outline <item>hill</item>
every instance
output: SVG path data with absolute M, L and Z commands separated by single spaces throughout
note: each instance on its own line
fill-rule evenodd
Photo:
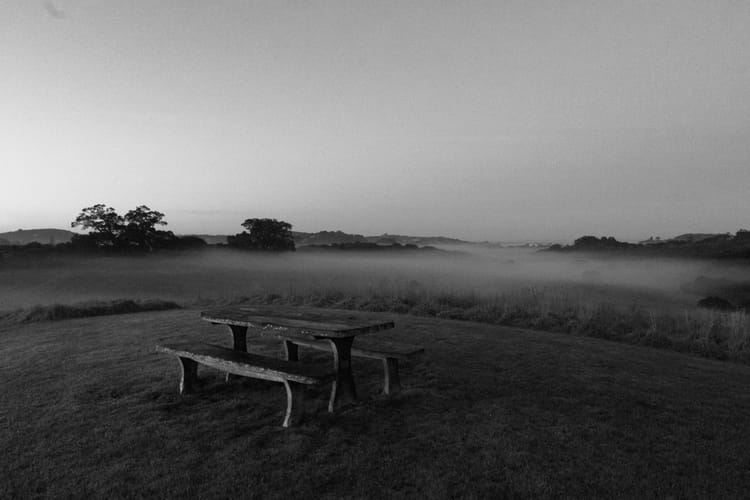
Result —
M 444 245 L 455 244 L 467 244 L 469 242 L 458 239 L 441 236 L 421 236 L 395 235 L 384 233 L 383 235 L 367 237 L 367 241 L 382 244 L 390 244 L 397 243 L 401 245 L 405 245 L 409 244 L 414 245 L 433 245 L 440 244 Z
M 630 243 L 619 241 L 612 237 L 599 237 L 588 235 L 576 239 L 572 245 L 553 245 L 546 250 L 561 252 L 587 252 L 591 253 L 659 257 L 705 258 L 710 259 L 750 259 L 750 231 L 740 229 L 735 235 L 727 234 L 708 234 L 688 233 L 669 239 L 656 239 L 652 238 L 638 243 Z
M 713 233 L 685 233 L 669 239 L 665 242 L 680 243 L 678 242 L 687 243 L 696 243 L 709 240 L 719 240 L 724 238 L 728 235 L 723 234 Z
M 315 233 L 293 232 L 294 241 L 297 246 L 317 245 L 338 245 L 343 244 L 366 243 L 381 245 L 414 245 L 421 246 L 438 245 L 465 244 L 469 242 L 457 239 L 440 236 L 418 236 L 400 235 L 384 233 L 385 234 L 374 236 L 364 236 L 360 234 L 352 234 L 339 231 L 321 231 Z
M 183 237 L 188 236 L 200 238 L 210 245 L 225 244 L 227 243 L 227 235 L 203 234 L 188 234 L 184 235 L 177 235 Z
M 745 498 L 750 485 L 747 444 L 750 428 L 749 367 L 594 339 L 475 323 L 399 315 L 382 315 L 395 321 L 399 329 L 375 334 L 425 345 L 426 351 L 421 361 L 401 365 L 403 393 L 391 398 L 377 395 L 383 379 L 380 363 L 357 359 L 354 365 L 359 402 L 341 413 L 325 413 L 326 390 L 312 394 L 311 402 L 320 406 L 300 428 L 281 429 L 284 389 L 278 384 L 236 378 L 227 384 L 219 371 L 199 368 L 201 386 L 195 395 L 178 395 L 179 363 L 152 351 L 155 342 L 196 339 L 227 345 L 226 328 L 201 322 L 195 309 L 26 324 L 1 324 L 4 396 L 0 491 L 1 498 L 179 498 L 239 498 L 251 495 L 266 498 Z M 250 349 L 268 356 L 283 356 L 283 346 L 268 338 L 248 334 Z M 307 352 L 304 359 L 330 362 L 330 354 Z
M 0 244 L 19 245 L 25 245 L 30 243 L 53 244 L 64 243 L 69 242 L 75 233 L 70 231 L 60 229 L 47 228 L 43 229 L 36 229 L 26 230 L 20 229 L 16 231 L 0 233 Z M 8 241 L 5 243 L 1 240 Z
M 438 253 L 442 254 L 457 253 L 437 248 L 433 246 L 418 246 L 414 244 L 406 244 L 392 243 L 388 244 L 363 241 L 355 241 L 357 242 L 345 243 L 319 244 L 299 246 L 298 251 L 303 252 L 326 251 L 336 250 L 349 252 L 386 253 L 390 254 L 397 253 L 401 254 L 408 253 L 417 253 L 421 254 L 425 252 Z
M 304 232 L 294 232 L 293 230 L 292 235 L 296 246 L 328 245 L 343 244 L 358 243 L 367 241 L 363 235 L 357 234 L 350 234 L 339 231 L 322 231 L 314 233 Z

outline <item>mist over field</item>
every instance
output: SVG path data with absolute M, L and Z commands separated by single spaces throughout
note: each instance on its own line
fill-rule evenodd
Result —
M 689 287 L 699 277 L 737 282 L 750 280 L 750 270 L 729 265 L 724 266 L 708 261 L 667 259 L 607 258 L 555 253 L 526 248 L 498 248 L 475 245 L 449 245 L 438 251 L 390 252 L 309 251 L 303 248 L 296 252 L 270 255 L 221 249 L 144 257 L 98 257 L 64 256 L 41 260 L 27 259 L 6 262 L 0 265 L 0 311 L 40 305 L 121 298 L 174 300 L 184 304 L 206 303 L 262 294 L 288 296 L 303 296 L 315 293 L 341 293 L 348 296 L 380 294 L 395 295 L 410 293 L 500 295 L 532 290 L 536 293 L 552 293 L 567 300 L 597 303 L 608 302 L 624 306 L 635 304 L 648 308 L 693 308 L 701 291 Z

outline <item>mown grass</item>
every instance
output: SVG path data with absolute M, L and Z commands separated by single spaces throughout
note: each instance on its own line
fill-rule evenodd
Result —
M 382 374 L 379 363 L 355 358 L 354 370 L 361 402 L 337 414 L 315 413 L 301 426 L 287 430 L 280 428 L 285 393 L 279 384 L 237 379 L 226 385 L 221 374 L 207 368 L 199 371 L 203 383 L 197 394 L 181 397 L 177 394 L 178 362 L 153 350 L 158 341 L 188 339 L 230 344 L 228 329 L 199 321 L 198 310 L 171 311 L 23 324 L 0 322 L 0 430 L 0 498 L 645 498 L 745 498 L 750 484 L 750 397 L 750 367 L 595 339 L 455 320 L 380 313 L 376 316 L 394 320 L 398 328 L 376 334 L 426 345 L 424 359 L 401 368 L 405 392 L 391 399 L 378 396 Z M 250 336 L 251 350 L 281 357 L 281 344 L 266 338 Z M 306 356 L 328 359 L 326 353 L 304 352 Z

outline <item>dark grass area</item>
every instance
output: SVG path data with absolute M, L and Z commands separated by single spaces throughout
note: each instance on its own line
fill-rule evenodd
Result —
M 181 397 L 177 393 L 178 361 L 152 351 L 156 342 L 197 338 L 229 345 L 228 329 L 200 322 L 196 309 L 20 325 L 6 322 L 0 326 L 0 380 L 4 389 L 0 394 L 1 498 L 138 497 L 263 498 L 504 498 L 746 498 L 750 482 L 750 367 L 595 339 L 468 322 L 388 314 L 398 329 L 375 334 L 426 345 L 425 358 L 402 369 L 405 392 L 394 398 L 378 397 L 382 374 L 378 362 L 357 359 L 354 366 L 361 402 L 337 414 L 317 413 L 301 426 L 286 431 L 280 427 L 285 394 L 282 385 L 246 379 L 224 383 L 220 374 L 207 368 L 199 372 L 204 383 L 197 394 Z M 270 339 L 252 337 L 251 349 L 281 356 L 281 344 Z M 311 357 L 326 359 L 327 353 L 304 352 Z
M 94 301 L 71 304 L 54 304 L 46 306 L 41 305 L 0 314 L 0 321 L 13 321 L 21 323 L 28 323 L 90 317 L 153 311 L 160 311 L 181 308 L 174 302 L 155 299 L 139 300 L 120 299 L 108 301 Z

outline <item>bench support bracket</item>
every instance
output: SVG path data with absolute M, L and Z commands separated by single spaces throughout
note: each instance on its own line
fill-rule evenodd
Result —
M 384 382 L 383 393 L 386 395 L 391 395 L 400 391 L 401 387 L 399 374 L 398 359 L 396 358 L 388 358 L 381 360 L 383 361 L 384 375 Z
M 186 394 L 194 391 L 195 382 L 197 381 L 197 362 L 189 358 L 179 357 L 181 368 L 180 394 Z
M 307 391 L 304 385 L 288 381 L 284 381 L 287 397 L 287 408 L 282 426 L 286 428 L 292 425 L 296 425 L 302 422 L 305 414 L 307 403 Z

